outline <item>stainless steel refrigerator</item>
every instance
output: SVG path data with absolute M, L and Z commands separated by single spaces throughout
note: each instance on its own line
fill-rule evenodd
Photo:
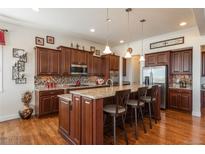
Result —
M 167 72 L 167 66 L 156 66 L 152 67 L 143 67 L 142 76 L 143 84 L 148 83 L 150 84 L 148 85 L 152 85 L 157 84 L 161 85 L 161 105 L 160 105 L 162 109 L 166 109 L 167 99 L 168 82 L 166 81 L 168 81 Z M 145 81 L 145 79 L 150 81 L 146 82 L 148 81 Z

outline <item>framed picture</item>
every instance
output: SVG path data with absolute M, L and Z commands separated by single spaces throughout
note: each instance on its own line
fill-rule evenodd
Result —
M 13 48 L 13 57 L 16 58 L 20 58 L 20 55 L 21 57 L 24 53 L 25 55 L 25 51 L 26 50 L 22 49 Z
M 21 61 L 18 61 L 17 66 L 19 72 L 21 72 L 25 71 L 25 63 Z
M 48 44 L 54 44 L 55 40 L 55 38 L 51 36 L 46 36 L 46 40 Z
M 99 56 L 100 56 L 100 50 L 95 50 L 94 55 Z
M 12 66 L 12 80 L 15 80 L 19 78 L 18 67 L 16 66 Z
M 26 80 L 27 82 L 26 78 L 19 78 L 15 80 L 15 83 L 18 84 L 26 84 Z
M 36 45 L 39 45 L 44 46 L 44 38 L 39 37 L 35 37 L 35 41 Z
M 95 47 L 94 46 L 90 46 L 90 50 L 91 52 L 95 52 Z

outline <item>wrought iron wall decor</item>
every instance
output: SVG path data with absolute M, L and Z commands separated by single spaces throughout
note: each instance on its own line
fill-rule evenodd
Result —
M 18 84 L 26 84 L 26 80 L 24 72 L 25 70 L 25 64 L 27 61 L 27 52 L 26 54 L 25 50 L 21 49 L 13 48 L 13 57 L 18 59 L 15 63 L 13 67 L 12 65 L 12 80 L 15 80 L 15 83 Z
M 161 41 L 152 43 L 150 43 L 150 49 L 154 49 L 159 48 L 171 46 L 182 44 L 184 44 L 184 37 L 177 37 L 179 38 L 175 38 Z

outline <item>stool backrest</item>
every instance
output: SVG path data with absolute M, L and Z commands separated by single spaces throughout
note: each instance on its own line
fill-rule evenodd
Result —
M 146 97 L 147 93 L 147 91 L 148 87 L 141 87 L 139 88 L 138 89 L 138 97 L 139 101 L 142 97 Z
M 116 110 L 116 114 L 120 113 L 117 111 L 121 108 L 118 107 L 124 107 L 126 110 L 127 112 L 127 102 L 128 102 L 131 91 L 129 88 L 128 90 L 124 90 L 116 91 L 115 96 Z
M 153 101 L 155 99 L 156 100 L 158 94 L 158 90 L 159 86 L 158 85 L 154 85 L 153 87 L 152 85 L 151 94 L 151 101 Z

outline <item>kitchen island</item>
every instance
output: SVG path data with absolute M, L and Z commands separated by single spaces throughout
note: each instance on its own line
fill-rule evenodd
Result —
M 59 114 L 59 118 L 64 120 L 63 124 L 64 128 L 62 128 L 60 123 L 59 130 L 60 134 L 65 138 L 72 144 L 103 144 L 103 108 L 104 100 L 108 97 L 114 97 L 116 91 L 122 90 L 131 89 L 131 93 L 136 93 L 140 87 L 144 87 L 144 85 L 127 85 L 125 86 L 121 86 L 109 87 L 89 89 L 82 90 L 70 91 L 71 95 L 70 94 L 71 99 L 66 99 L 66 96 L 60 97 L 60 103 L 59 105 L 63 104 L 65 107 L 66 103 L 67 105 L 66 109 L 60 107 Z M 159 87 L 159 94 L 156 101 L 154 109 L 155 110 L 154 117 L 160 121 L 160 104 L 161 100 L 160 91 Z M 58 120 L 61 121 L 63 120 Z

